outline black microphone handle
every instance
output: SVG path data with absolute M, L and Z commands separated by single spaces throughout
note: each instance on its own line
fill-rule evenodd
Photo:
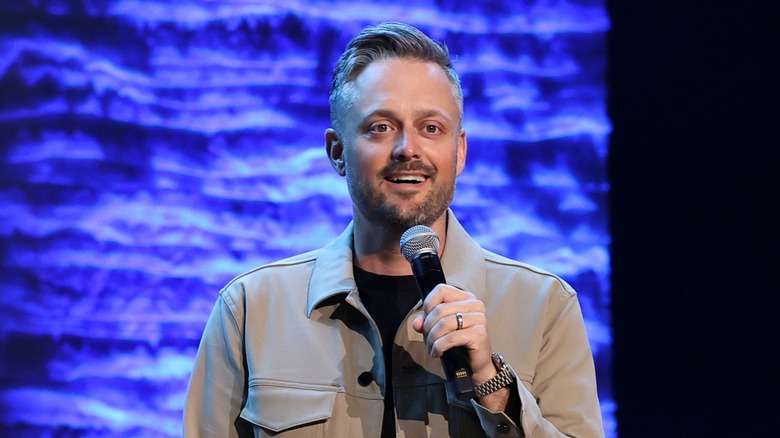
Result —
M 444 352 L 441 358 L 446 377 L 453 387 L 458 398 L 462 400 L 468 400 L 476 396 L 472 379 L 473 372 L 471 368 L 467 349 L 462 346 L 455 346 Z M 447 283 L 437 254 L 432 252 L 426 252 L 415 256 L 411 262 L 412 269 L 423 300 L 438 284 Z

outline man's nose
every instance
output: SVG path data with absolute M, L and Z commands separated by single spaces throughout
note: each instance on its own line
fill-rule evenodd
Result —
M 419 141 L 414 132 L 403 131 L 401 135 L 398 138 L 393 153 L 393 158 L 399 161 L 409 161 L 420 158 L 420 146 Z

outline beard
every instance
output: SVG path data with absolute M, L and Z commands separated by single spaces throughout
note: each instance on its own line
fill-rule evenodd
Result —
M 347 174 L 348 188 L 352 199 L 359 212 L 372 223 L 382 228 L 397 232 L 402 232 L 415 225 L 423 225 L 430 226 L 447 211 L 454 196 L 456 178 L 454 172 L 450 183 L 446 181 L 436 184 L 437 170 L 419 163 L 399 163 L 387 167 L 377 175 L 376 180 L 384 180 L 384 176 L 398 170 L 424 170 L 434 181 L 432 189 L 423 200 L 414 204 L 400 205 L 390 202 L 384 194 L 371 181 L 363 180 L 357 175 Z

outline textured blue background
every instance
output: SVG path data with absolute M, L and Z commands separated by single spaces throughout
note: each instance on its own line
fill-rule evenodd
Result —
M 600 394 L 608 436 L 615 436 L 610 370 L 611 359 L 609 249 L 606 160 L 610 124 L 606 117 L 605 38 L 609 23 L 603 1 L 446 1 L 328 2 L 63 0 L 18 2 L 0 5 L 0 237 L 0 434 L 11 436 L 178 436 L 184 392 L 198 340 L 219 288 L 239 273 L 266 262 L 323 245 L 340 232 L 352 213 L 345 182 L 331 169 L 324 155 L 323 131 L 329 127 L 327 97 L 332 66 L 349 38 L 365 25 L 388 20 L 406 20 L 449 45 L 464 86 L 469 157 L 452 206 L 468 230 L 486 248 L 548 269 L 567 279 L 579 292 L 599 376 Z

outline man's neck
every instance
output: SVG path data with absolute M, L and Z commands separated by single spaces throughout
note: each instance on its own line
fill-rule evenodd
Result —
M 353 263 L 360 268 L 369 272 L 385 275 L 412 275 L 411 266 L 400 252 L 400 238 L 405 230 L 392 230 L 387 227 L 377 226 L 358 213 L 354 215 L 353 229 L 354 233 L 354 256 Z M 440 248 L 439 253 L 443 254 L 446 237 L 446 222 L 447 212 L 433 223 L 430 227 L 438 234 L 440 241 Z

